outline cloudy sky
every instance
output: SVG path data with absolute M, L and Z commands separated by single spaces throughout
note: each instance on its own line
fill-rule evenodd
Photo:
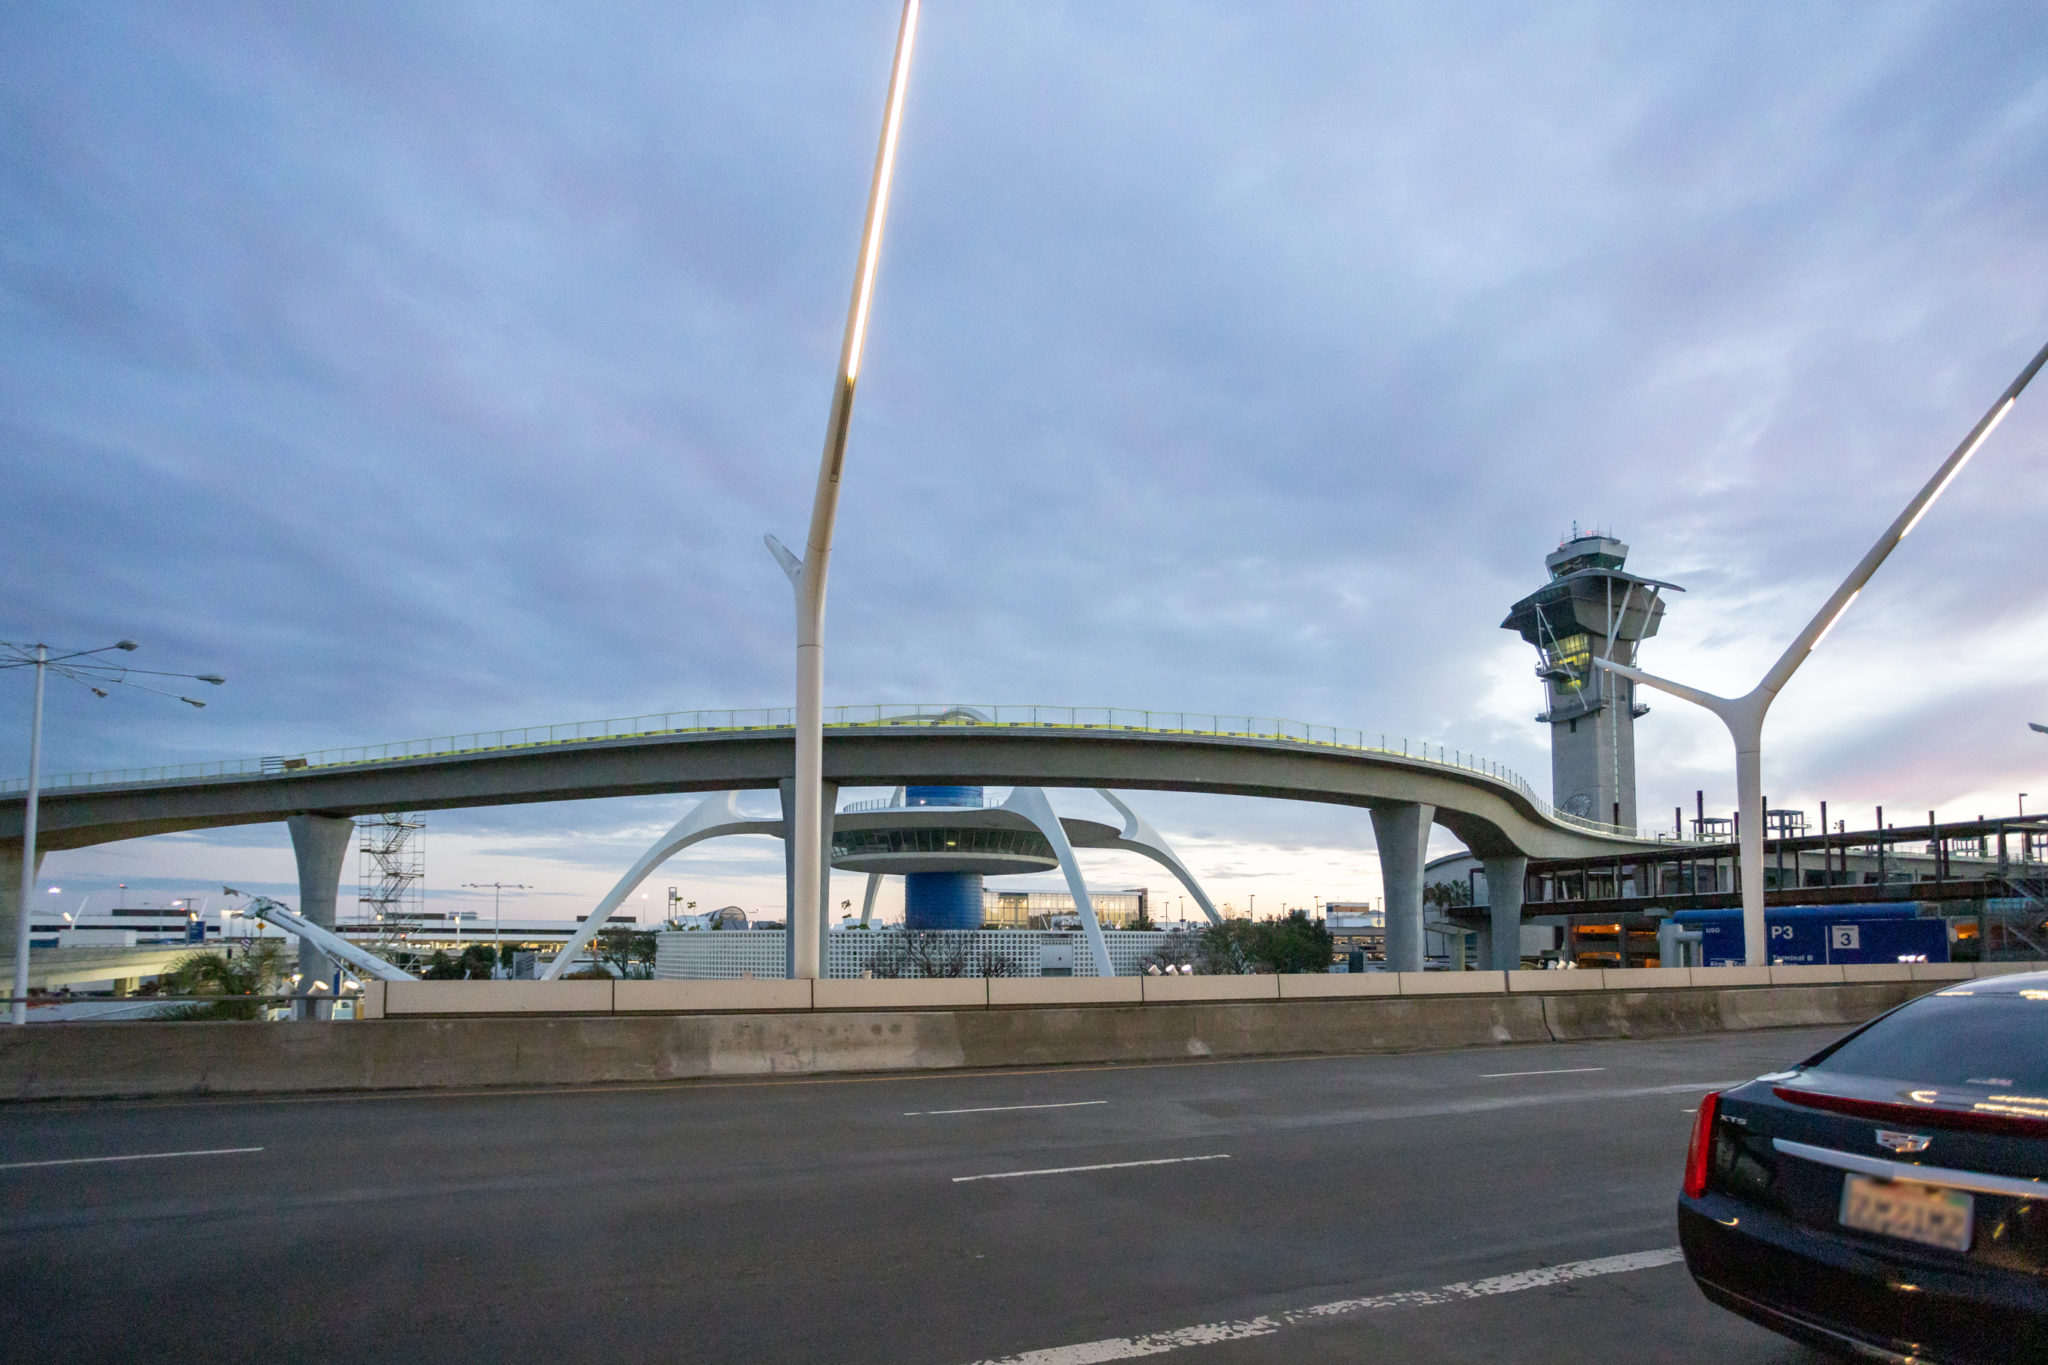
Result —
M 1574 521 L 1631 542 L 1631 568 L 1685 585 L 1645 664 L 1720 691 L 1744 691 L 2048 333 L 2048 11 L 2032 5 L 929 4 L 925 15 L 851 449 L 831 589 L 827 701 L 1043 702 L 1242 712 L 1381 730 L 1480 751 L 1549 785 L 1531 653 L 1497 624 Z M 761 534 L 803 535 L 896 23 L 893 5 L 13 4 L 0 14 L 1 638 L 77 646 L 134 636 L 140 665 L 230 674 L 203 713 L 142 694 L 51 693 L 45 761 L 50 772 L 245 755 L 675 709 L 789 703 L 791 603 Z M 2048 659 L 2048 390 L 2024 401 L 1782 697 L 1766 736 L 1772 804 L 1977 815 L 2048 797 Z M 1139 800 L 1223 900 L 1267 906 L 1379 892 L 1362 812 L 1157 794 Z M 428 880 L 438 896 L 478 879 L 533 883 L 529 911 L 563 914 L 597 896 L 689 797 L 433 815 Z M 52 854 L 46 882 L 181 894 L 228 880 L 291 887 L 282 826 Z M 1639 731 L 1642 811 L 1733 803 L 1732 758 L 1715 721 L 1655 699 Z M 780 853 L 760 841 L 696 850 L 656 879 L 706 903 L 777 903 Z M 28 686 L 0 677 L 0 762 L 25 770 Z M 1098 883 L 1159 878 L 1104 859 Z

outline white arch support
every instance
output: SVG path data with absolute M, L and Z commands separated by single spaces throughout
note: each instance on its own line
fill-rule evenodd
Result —
M 1059 820 L 1041 788 L 1021 787 L 1015 788 L 1002 807 L 1031 821 L 1048 840 L 1065 876 L 1077 908 L 1082 917 L 1098 976 L 1116 976 L 1115 968 L 1073 849 Z
M 608 918 L 627 897 L 664 862 L 692 844 L 717 837 L 740 834 L 781 835 L 783 831 L 780 819 L 751 819 L 737 809 L 737 793 L 730 791 L 706 797 L 647 851 L 601 901 L 540 976 L 541 981 L 558 979 L 573 958 L 583 951 Z
M 1220 925 L 1223 921 L 1218 910 L 1189 870 L 1158 832 L 1129 806 L 1108 790 L 1097 789 L 1098 793 L 1124 817 L 1124 828 L 1113 846 L 1136 852 L 1148 857 L 1169 869 L 1195 899 L 1211 923 Z
M 866 927 L 870 924 L 871 915 L 884 874 L 880 873 L 870 873 L 867 879 L 860 920 L 861 926 Z

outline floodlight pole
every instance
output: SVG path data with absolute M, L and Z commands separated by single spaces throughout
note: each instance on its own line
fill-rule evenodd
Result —
M 1849 607 L 1883 562 L 1911 530 L 2015 404 L 2017 398 L 2048 360 L 2048 346 L 2042 348 L 1923 486 L 1752 690 L 1735 698 L 1718 696 L 1597 657 L 1595 665 L 1701 706 L 1717 715 L 1729 730 L 1735 746 L 1738 805 L 1738 844 L 1745 958 L 1747 965 L 1768 965 L 1763 863 L 1764 819 L 1761 783 L 1761 732 L 1770 704 Z
M 20 903 L 15 935 L 10 1024 L 17 1026 L 26 1024 L 32 902 L 36 871 L 40 770 L 40 750 L 46 674 L 52 669 L 105 699 L 110 693 L 98 684 L 127 686 L 172 697 L 198 709 L 206 703 L 130 679 L 134 673 L 156 678 L 183 678 L 224 686 L 226 679 L 216 674 L 199 675 L 132 669 L 101 661 L 96 657 L 113 651 L 132 652 L 140 647 L 130 639 L 110 645 L 51 656 L 47 645 L 0 641 L 0 671 L 29 666 L 35 669 L 29 772 L 25 795 Z
M 792 975 L 801 979 L 820 976 L 823 889 L 822 730 L 823 632 L 827 573 L 846 442 L 870 310 L 919 9 L 919 0 L 905 0 L 899 31 L 850 308 L 834 385 L 810 525 L 802 560 L 769 535 L 768 545 L 790 578 L 795 593 L 797 637 L 794 731 L 793 894 L 786 930 L 792 937 Z

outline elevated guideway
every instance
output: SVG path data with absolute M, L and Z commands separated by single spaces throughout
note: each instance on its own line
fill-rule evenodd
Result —
M 1610 858 L 1660 846 L 1666 837 L 1558 812 L 1516 773 L 1464 750 L 1364 732 L 1269 718 L 1118 709 L 1035 706 L 885 705 L 834 708 L 825 715 L 824 780 L 830 788 L 961 784 L 1198 792 L 1318 802 L 1364 808 L 1372 819 L 1386 890 L 1388 959 L 1400 969 L 1421 969 L 1421 874 L 1432 826 L 1443 825 L 1485 863 L 1490 885 L 1520 888 L 1528 858 Z M 49 778 L 40 797 L 39 853 L 185 830 L 287 821 L 300 867 L 300 911 L 311 923 L 332 927 L 338 882 L 356 815 L 644 795 L 778 789 L 794 777 L 794 730 L 788 709 L 673 713 L 225 762 Z M 20 868 L 23 804 L 19 783 L 0 788 L 0 921 L 13 915 L 5 864 Z M 1502 967 L 1521 916 L 1519 898 L 1496 895 L 1493 908 Z M 318 979 L 326 970 L 316 952 L 302 946 L 301 970 Z
M 1476 852 L 1550 858 L 1601 857 L 1659 845 L 1661 836 L 1556 812 L 1520 775 L 1466 751 L 1378 734 L 1276 719 L 1104 708 L 899 705 L 832 708 L 827 714 L 826 778 L 843 787 L 979 782 L 1036 786 L 1188 791 L 1295 799 L 1370 808 L 1421 805 Z M 67 775 L 45 779 L 40 800 L 40 848 L 67 849 L 161 833 L 277 821 L 302 813 L 346 815 L 398 809 L 425 811 L 620 796 L 774 788 L 792 774 L 792 733 L 788 709 L 673 713 L 212 763 Z M 23 801 L 20 782 L 0 784 L 0 843 L 20 843 Z

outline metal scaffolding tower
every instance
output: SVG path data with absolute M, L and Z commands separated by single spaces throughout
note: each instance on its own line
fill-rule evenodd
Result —
M 360 860 L 359 883 L 359 918 L 363 924 L 377 926 L 376 943 L 382 947 L 403 943 L 424 920 L 424 821 L 403 812 L 362 818 L 356 822 Z

